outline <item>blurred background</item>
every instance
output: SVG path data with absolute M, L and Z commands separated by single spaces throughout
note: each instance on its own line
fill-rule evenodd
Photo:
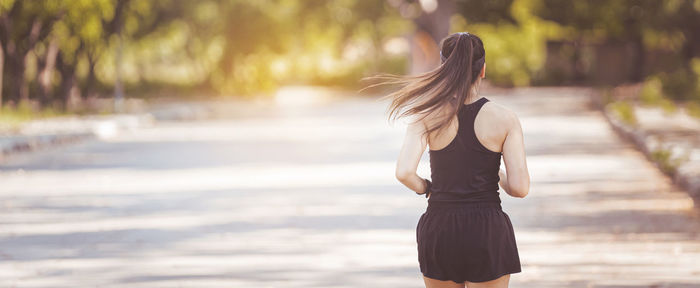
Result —
M 357 88 L 360 78 L 381 72 L 398 73 L 417 73 L 433 69 L 439 61 L 438 42 L 453 31 L 469 31 L 481 36 L 486 43 L 490 83 L 500 86 L 560 85 L 612 86 L 627 83 L 644 82 L 649 92 L 645 100 L 663 102 L 669 100 L 688 104 L 697 115 L 700 66 L 699 4 L 695 1 L 585 1 L 577 4 L 546 0 L 493 1 L 183 1 L 2 1 L 2 102 L 8 113 L 27 104 L 35 110 L 50 109 L 57 113 L 91 108 L 91 100 L 126 94 L 141 99 L 161 95 L 184 97 L 196 95 L 239 97 L 264 97 L 282 86 L 296 84 Z
M 423 287 L 415 249 L 415 225 L 427 204 L 392 177 L 405 127 L 386 122 L 384 95 L 397 87 L 362 88 L 374 83 L 362 78 L 383 73 L 416 75 L 439 66 L 439 41 L 453 32 L 466 31 L 480 36 L 485 44 L 487 71 L 481 94 L 516 111 L 522 120 L 533 183 L 529 198 L 513 200 L 501 192 L 504 209 L 513 218 L 524 270 L 511 278 L 512 287 L 700 287 L 700 224 L 695 206 L 700 193 L 700 0 L 621 0 L 560 1 L 550 0 L 267 0 L 243 1 L 113 0 L 35 1 L 1 0 L 0 11 L 0 287 L 74 287 L 91 286 L 168 287 Z M 426 154 L 418 175 L 430 177 Z

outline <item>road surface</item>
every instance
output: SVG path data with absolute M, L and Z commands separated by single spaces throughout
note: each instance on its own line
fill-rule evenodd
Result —
M 384 117 L 385 102 L 356 98 L 324 101 L 288 101 L 249 116 L 207 121 L 162 123 L 151 128 L 128 131 L 111 138 L 11 158 L 0 164 L 0 287 L 423 287 L 417 261 L 415 226 L 427 202 L 399 184 L 393 177 L 394 161 L 402 141 L 403 125 L 389 126 Z M 511 287 L 700 287 L 700 222 L 692 200 L 676 187 L 639 153 L 613 133 L 600 113 L 589 108 L 586 94 L 577 89 L 532 89 L 489 91 L 485 96 L 517 111 L 523 125 L 532 180 L 530 196 L 517 200 L 502 193 L 503 207 L 513 220 L 524 271 L 511 277 Z M 430 176 L 426 153 L 418 174 Z

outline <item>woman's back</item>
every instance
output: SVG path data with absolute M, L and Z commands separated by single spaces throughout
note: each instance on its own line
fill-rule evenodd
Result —
M 488 100 L 482 105 L 474 119 L 474 130 L 481 144 L 491 151 L 502 152 L 503 145 L 508 131 L 509 124 L 516 115 L 510 110 L 492 101 Z M 455 116 L 451 125 L 441 132 L 436 131 L 428 136 L 428 142 L 431 150 L 440 150 L 449 144 L 455 137 L 457 133 L 457 117 Z M 482 96 L 470 103 L 465 103 L 464 106 L 468 106 L 477 102 Z M 436 120 L 425 119 L 426 125 Z
M 498 117 L 503 117 L 495 112 L 500 107 L 493 107 L 488 99 L 483 96 L 470 103 L 462 104 L 451 125 L 445 129 L 429 137 L 429 151 L 432 183 L 430 201 L 491 202 L 500 202 L 498 190 L 501 150 L 507 129 L 500 129 Z M 436 147 L 435 142 L 441 144 Z
M 508 174 L 507 180 L 502 175 L 495 180 L 510 195 L 516 197 L 524 197 L 529 191 L 529 174 L 527 170 L 521 125 L 517 116 L 512 110 L 491 101 L 484 97 L 477 97 L 477 100 L 462 105 L 468 109 L 463 109 L 457 113 L 452 122 L 442 130 L 437 130 L 427 136 L 427 142 L 430 150 L 432 177 L 434 181 L 436 175 L 439 180 L 443 172 L 435 172 L 434 166 L 439 170 L 450 169 L 454 177 L 468 178 L 469 169 L 481 168 L 490 171 L 483 174 L 489 184 L 477 185 L 483 187 L 489 187 L 493 191 L 499 188 L 493 185 L 494 178 L 493 174 L 504 175 L 502 171 L 499 173 L 501 156 L 503 158 Z M 447 146 L 455 145 L 458 139 L 464 139 L 461 144 L 472 148 L 468 151 L 482 151 L 478 153 L 470 152 L 460 157 L 453 155 L 461 152 L 449 152 L 445 153 L 441 151 L 453 149 Z M 442 164 L 442 162 L 454 162 L 456 158 L 460 158 L 462 163 L 454 165 Z M 423 125 L 428 126 L 436 119 L 425 118 Z M 438 185 L 432 192 L 445 191 L 445 186 Z M 436 158 L 447 158 L 452 160 L 433 160 Z M 462 184 L 462 191 L 470 185 Z M 434 199 L 446 200 L 442 195 Z M 473 181 L 484 182 L 484 179 L 477 179 Z M 498 164 L 495 164 L 496 160 L 490 158 L 498 158 Z M 463 196 L 457 200 L 466 200 Z M 494 200 L 493 196 L 487 199 Z M 477 197 L 470 200 L 481 199 Z M 449 166 L 453 168 L 442 168 Z M 496 157 L 487 157 L 491 155 Z

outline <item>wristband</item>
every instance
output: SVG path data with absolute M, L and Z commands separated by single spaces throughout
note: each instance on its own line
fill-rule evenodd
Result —
M 423 193 L 419 193 L 415 192 L 419 195 L 425 195 L 426 198 L 428 198 L 428 197 L 432 183 L 430 180 L 424 178 L 423 180 L 424 180 L 426 184 L 426 188 L 424 192 Z

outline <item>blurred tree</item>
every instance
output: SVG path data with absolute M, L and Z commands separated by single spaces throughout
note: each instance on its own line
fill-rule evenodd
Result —
M 650 46 L 655 46 L 656 41 L 670 39 L 679 39 L 671 42 L 680 42 L 680 45 L 674 45 L 670 48 L 680 61 L 674 62 L 674 69 L 669 73 L 659 73 L 663 83 L 665 94 L 676 100 L 692 100 L 700 102 L 700 72 L 691 64 L 696 62 L 696 59 L 700 59 L 700 1 L 682 0 L 656 2 L 657 9 L 649 11 L 653 13 L 653 28 L 644 36 L 648 36 L 645 42 Z
M 341 0 L 324 1 L 280 0 L 258 1 L 226 0 L 181 1 L 169 0 L 147 1 L 112 0 L 96 0 L 17 1 L 0 1 L 0 84 L 8 96 L 0 102 L 27 100 L 36 100 L 43 106 L 53 103 L 64 108 L 71 99 L 78 100 L 92 97 L 99 89 L 111 84 L 120 87 L 120 67 L 124 67 L 125 82 L 132 87 L 147 87 L 152 83 L 156 85 L 198 85 L 212 88 L 223 93 L 249 94 L 272 89 L 279 83 L 305 82 L 310 83 L 356 83 L 362 73 L 381 70 L 384 65 L 399 67 L 397 57 L 385 57 L 385 42 L 409 29 L 398 12 L 390 8 L 392 1 L 363 1 Z M 401 52 L 400 46 L 393 45 L 393 53 Z
M 2 1 L 0 5 L 0 44 L 3 55 L 2 75 L 10 76 L 2 78 L 3 83 L 2 87 L 8 91 L 7 100 L 16 103 L 29 100 L 29 90 L 25 75 L 30 52 L 42 41 L 48 36 L 52 29 L 54 23 L 62 17 L 59 2 L 21 1 Z
M 546 58 L 546 40 L 556 38 L 561 34 L 559 25 L 550 21 L 543 20 L 533 15 L 533 11 L 542 2 L 538 0 L 516 0 L 474 1 L 458 1 L 458 12 L 451 17 L 452 31 L 469 31 L 480 36 L 485 45 L 487 69 L 487 77 L 491 84 L 509 86 L 519 86 L 530 85 L 544 65 Z
M 59 105 L 65 108 L 72 95 L 87 98 L 91 93 L 96 81 L 94 68 L 102 53 L 109 48 L 109 40 L 111 35 L 118 33 L 123 21 L 124 12 L 129 0 L 97 0 L 95 1 L 64 1 L 62 7 L 64 16 L 56 24 L 52 32 L 53 39 L 49 43 L 58 42 L 59 52 L 55 57 L 55 63 L 61 79 L 55 94 Z M 83 86 L 79 85 L 78 67 L 82 59 L 86 62 L 87 69 Z
M 649 49 L 667 50 L 676 55 L 677 60 L 669 66 L 676 71 L 668 75 L 662 75 L 664 87 L 674 98 L 683 99 L 695 90 L 697 75 L 693 75 L 690 65 L 692 58 L 700 56 L 700 2 L 692 0 L 672 0 L 668 1 L 640 0 L 616 1 L 602 0 L 566 2 L 551 0 L 543 0 L 543 5 L 539 5 L 535 12 L 538 16 L 567 26 L 572 33 L 570 39 L 576 43 L 600 44 L 611 43 L 629 44 L 633 46 L 633 73 L 629 80 L 634 81 L 642 81 L 647 75 L 663 71 L 665 65 L 648 67 L 646 62 Z M 574 58 L 580 57 L 580 50 L 576 51 Z M 579 73 L 579 79 L 584 77 Z
M 514 24 L 518 24 L 511 12 L 511 7 L 513 3 L 513 0 L 493 0 L 489 1 L 467 0 L 456 0 L 457 5 L 456 12 L 463 16 L 467 20 L 469 24 L 478 23 L 501 24 L 505 23 Z
M 401 0 L 399 1 L 391 1 L 399 12 L 401 16 L 412 21 L 415 27 L 409 38 L 411 49 L 410 73 L 415 74 L 425 72 L 434 68 L 439 65 L 440 61 L 439 52 L 439 42 L 449 34 L 450 30 L 450 18 L 455 12 L 455 0 Z
M 575 49 L 571 60 L 575 68 L 575 78 L 582 82 L 585 78 L 583 69 L 580 64 L 582 55 L 581 50 L 583 43 L 601 43 L 606 42 L 631 43 L 634 48 L 632 80 L 639 81 L 643 79 L 643 70 L 645 54 L 643 39 L 643 31 L 651 26 L 654 19 L 653 11 L 657 10 L 662 1 L 648 1 L 642 0 L 620 1 L 599 0 L 565 3 L 560 1 L 544 0 L 542 5 L 538 5 L 535 14 L 547 20 L 551 20 L 570 28 L 573 33 L 568 40 L 573 41 Z

